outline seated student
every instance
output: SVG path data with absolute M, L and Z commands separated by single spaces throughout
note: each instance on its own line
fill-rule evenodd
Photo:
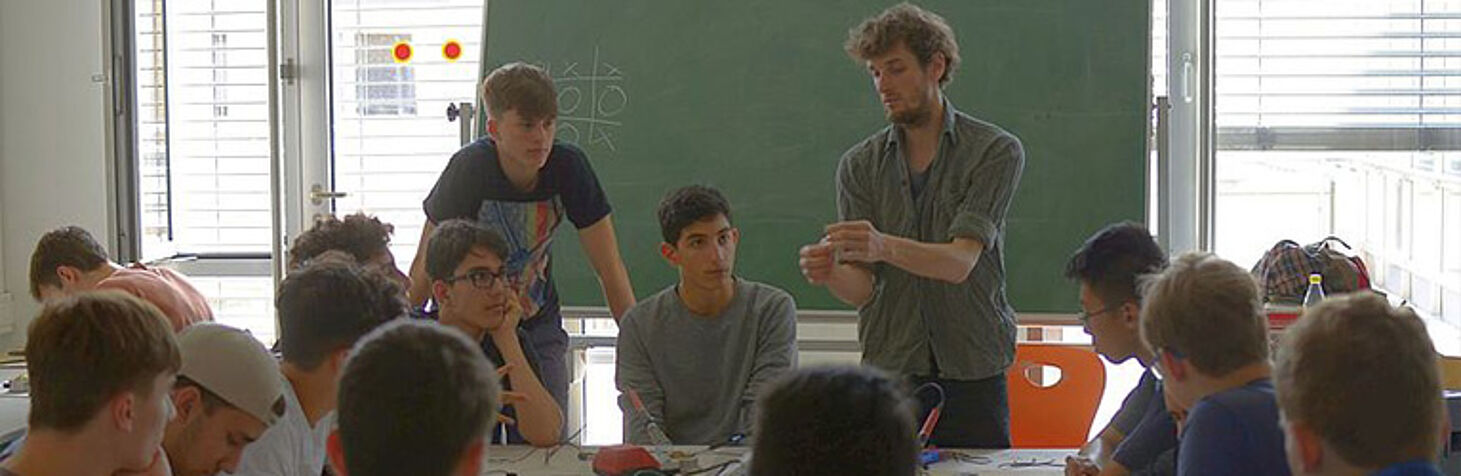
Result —
M 1340 475 L 1441 475 L 1435 461 L 1440 449 L 1440 427 L 1444 419 L 1437 356 L 1423 322 L 1410 309 L 1391 307 L 1384 297 L 1369 292 L 1330 298 L 1305 312 L 1301 319 L 1287 330 L 1275 362 L 1274 381 L 1287 439 L 1288 461 L 1294 474 Z
M 30 327 L 25 350 L 30 381 L 29 435 L 21 449 L 0 468 L 0 476 L 37 476 L 52 475 L 109 476 L 118 471 L 146 471 L 154 465 L 167 465 L 160 452 L 165 426 L 172 415 L 167 398 L 181 364 L 178 347 L 166 319 L 156 307 L 119 291 L 83 293 L 49 302 Z
M 359 338 L 381 324 L 406 314 L 406 305 L 399 287 L 388 278 L 355 265 L 352 258 L 339 252 L 331 252 L 316 258 L 303 268 L 292 272 L 279 286 L 276 304 L 280 332 L 279 345 L 283 360 L 279 367 L 286 384 L 284 416 L 245 450 L 235 475 L 320 475 L 325 465 L 325 441 L 333 422 L 325 417 L 336 408 L 336 395 L 340 373 L 350 349 Z
M 166 427 L 163 445 L 173 475 L 203 476 L 235 471 L 244 449 L 257 439 L 285 413 L 284 387 L 276 361 L 258 341 L 245 331 L 214 323 L 200 323 L 185 329 L 177 338 L 181 351 L 182 367 L 171 393 L 175 417 Z
M 385 325 L 360 340 L 344 370 L 339 389 L 338 430 L 330 436 L 328 448 L 331 464 L 339 476 L 385 476 L 406 475 L 431 476 L 476 476 L 483 473 L 481 466 L 485 450 L 485 434 L 498 406 L 498 387 L 494 370 L 473 342 L 453 330 L 419 321 L 404 320 Z M 384 415 L 410 416 L 406 418 L 383 418 Z
M 30 294 L 34 299 L 42 301 L 61 296 L 94 289 L 117 289 L 146 300 L 159 308 L 169 320 L 175 333 L 194 323 L 213 320 L 213 314 L 205 298 L 180 274 L 167 268 L 153 268 L 137 263 L 124 267 L 111 261 L 102 245 L 86 230 L 75 226 L 67 226 L 47 232 L 37 244 L 30 261 Z
M 1162 270 L 1168 258 L 1144 227 L 1127 222 L 1108 226 L 1089 238 L 1067 263 L 1066 277 L 1078 280 L 1080 285 L 1081 321 L 1086 333 L 1091 335 L 1095 351 L 1116 365 L 1135 357 L 1145 369 L 1136 387 L 1130 391 L 1110 423 L 1074 457 L 1067 459 L 1067 474 L 1125 475 L 1130 473 L 1155 474 L 1173 474 L 1172 459 L 1165 458 L 1166 466 L 1152 466 L 1163 453 L 1174 452 L 1177 443 L 1175 427 L 1165 405 L 1160 386 L 1150 367 L 1156 358 L 1141 341 L 1139 323 L 1141 299 L 1137 291 L 1138 277 Z
M 378 218 L 360 213 L 342 217 L 329 216 L 317 220 L 312 227 L 298 236 L 288 252 L 288 269 L 297 269 L 326 251 L 339 250 L 349 254 L 362 266 L 376 271 L 398 282 L 404 291 L 410 284 L 409 278 L 397 267 L 394 256 L 389 248 L 391 236 L 394 230 L 393 226 L 382 222 Z
M 913 476 L 918 466 L 918 446 L 914 416 L 915 404 L 902 390 L 899 383 L 873 367 L 825 367 L 793 371 L 768 385 L 759 401 L 749 475 L 755 476 Z
M 1141 336 L 1157 357 L 1154 369 L 1164 378 L 1163 387 L 1181 407 L 1189 409 L 1183 425 L 1177 456 L 1178 475 L 1289 475 L 1270 373 L 1267 327 L 1255 281 L 1246 270 L 1208 253 L 1190 253 L 1180 256 L 1145 285 L 1141 319 Z
M 736 277 L 733 273 L 739 231 L 732 226 L 730 205 L 718 190 L 702 186 L 689 186 L 668 193 L 657 209 L 663 240 L 660 254 L 679 271 L 679 282 L 638 303 L 627 312 L 619 324 L 616 382 L 626 420 L 627 440 L 634 443 L 652 443 L 648 425 L 652 419 L 675 444 L 704 445 L 720 443 L 747 430 L 753 420 L 754 401 L 763 386 L 795 365 L 797 354 L 795 339 L 796 307 L 791 295 L 777 288 Z M 646 411 L 638 411 L 629 393 L 636 391 Z
M 426 269 L 432 280 L 432 293 L 437 304 L 436 317 L 440 323 L 459 330 L 479 344 L 486 357 L 506 371 L 504 385 L 517 398 L 505 412 L 505 416 L 515 420 L 515 425 L 507 429 L 507 442 L 549 446 L 557 444 L 563 427 L 562 411 L 540 379 L 537 354 L 527 333 L 519 326 L 523 314 L 501 257 L 508 247 L 501 236 L 470 221 L 455 219 L 443 221 L 433 232 L 426 255 Z M 499 431 L 493 431 L 494 442 L 500 440 Z

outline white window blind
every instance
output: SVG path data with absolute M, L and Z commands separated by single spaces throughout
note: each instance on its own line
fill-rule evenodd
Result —
M 269 247 L 267 67 L 264 2 L 259 0 L 178 1 L 142 0 L 137 2 L 139 135 L 144 258 L 153 259 L 180 253 L 266 253 Z
M 480 43 L 484 1 L 475 0 L 395 1 L 368 0 L 348 0 L 331 2 L 333 157 L 334 190 L 348 194 L 334 203 L 338 214 L 364 211 L 396 226 L 391 250 L 404 270 L 413 257 L 423 221 L 422 202 L 453 153 L 460 147 L 458 124 L 446 121 L 445 112 L 450 103 L 475 101 L 481 51 Z M 398 41 L 409 45 L 414 53 L 408 62 L 396 62 L 391 53 Z M 454 62 L 444 57 L 443 47 L 450 40 L 461 45 L 461 56 Z
M 261 0 L 197 1 L 135 0 L 135 16 L 139 159 L 142 260 L 153 260 L 178 254 L 265 253 L 269 252 L 267 67 L 265 45 L 265 3 Z M 235 272 L 222 276 L 194 271 L 190 280 L 206 296 L 218 322 L 247 329 L 267 345 L 274 340 L 272 281 L 268 275 L 250 276 Z
M 1341 149 L 1378 150 L 1461 149 L 1461 141 L 1454 135 L 1421 129 L 1461 129 L 1461 0 L 1219 0 L 1216 5 L 1216 119 L 1220 132 L 1220 149 Z

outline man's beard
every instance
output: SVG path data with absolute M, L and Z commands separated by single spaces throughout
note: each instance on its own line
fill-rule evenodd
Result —
M 929 121 L 932 112 L 931 101 L 924 101 L 914 108 L 905 109 L 901 111 L 886 111 L 886 117 L 889 122 L 906 127 L 916 127 L 921 126 Z

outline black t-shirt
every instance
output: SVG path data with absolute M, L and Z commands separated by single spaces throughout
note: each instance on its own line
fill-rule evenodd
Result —
M 424 210 L 430 221 L 437 224 L 449 219 L 469 219 L 502 235 L 509 248 L 504 260 L 505 267 L 521 277 L 517 288 L 525 312 L 524 326 L 532 330 L 549 321 L 560 322 L 558 294 L 551 276 L 551 248 L 553 234 L 565 216 L 578 230 L 594 225 L 610 214 L 611 209 L 606 196 L 585 154 L 573 145 L 555 141 L 534 190 L 521 191 L 511 184 L 502 169 L 494 142 L 488 137 L 461 148 L 453 157 L 424 202 Z

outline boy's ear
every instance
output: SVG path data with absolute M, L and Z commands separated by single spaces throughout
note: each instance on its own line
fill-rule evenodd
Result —
M 678 250 L 674 245 L 662 242 L 660 248 L 661 256 L 673 267 L 678 267 L 680 263 L 680 259 L 678 255 Z

